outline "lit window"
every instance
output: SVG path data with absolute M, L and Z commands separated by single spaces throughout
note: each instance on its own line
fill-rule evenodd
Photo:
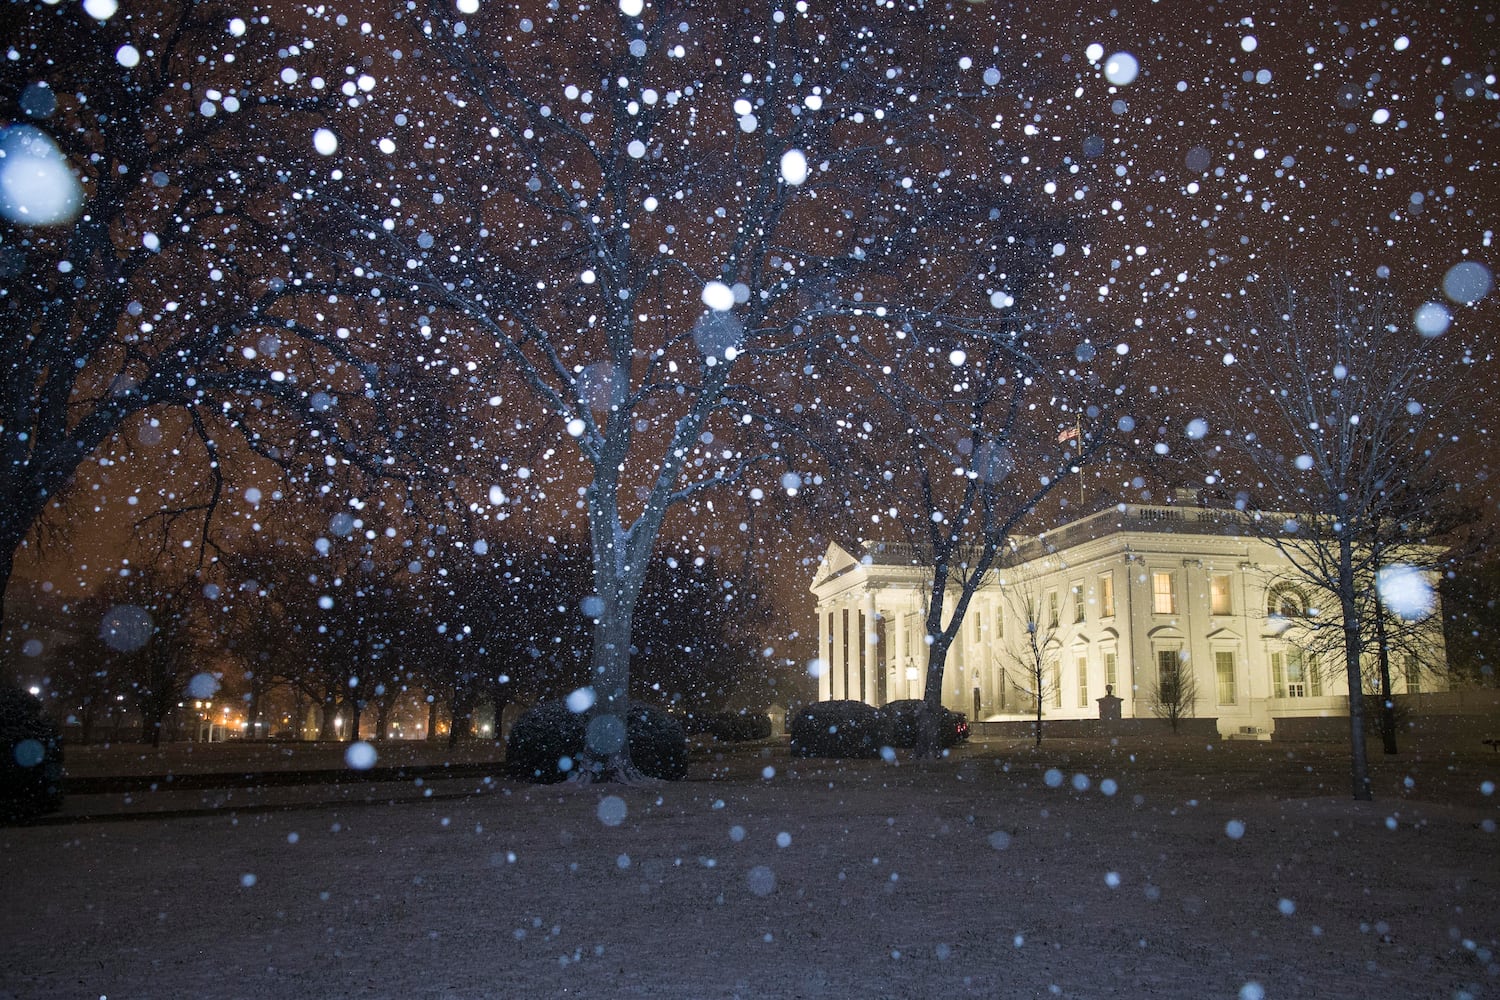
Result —
M 1113 578 L 1113 573 L 1101 575 L 1098 579 L 1098 589 L 1101 617 L 1111 617 L 1115 616 Z
M 1232 609 L 1230 585 L 1230 576 L 1226 574 L 1212 574 L 1210 581 L 1211 615 L 1232 615 Z
M 1086 600 L 1083 586 L 1081 582 L 1073 584 L 1074 623 L 1081 623 L 1085 621 L 1086 605 Z
M 1268 592 L 1267 603 L 1267 614 L 1271 616 L 1294 618 L 1307 617 L 1310 605 L 1306 594 L 1299 588 L 1290 584 L 1281 584 L 1271 588 Z
M 1152 572 L 1153 611 L 1158 614 L 1176 614 L 1176 607 L 1174 582 L 1173 573 L 1164 571 Z
M 1159 650 L 1157 654 L 1158 664 L 1158 684 L 1160 690 L 1165 691 L 1173 689 L 1178 681 L 1181 664 L 1180 652 L 1176 650 Z
M 1315 659 L 1294 647 L 1281 652 L 1273 652 L 1271 656 L 1273 696 L 1277 698 L 1321 697 L 1321 681 Z
M 1235 657 L 1233 651 L 1221 650 L 1215 652 L 1215 660 L 1218 695 L 1218 703 L 1222 705 L 1232 705 L 1236 703 Z
M 1079 656 L 1076 661 L 1078 694 L 1078 700 L 1077 704 L 1079 708 L 1088 708 L 1088 679 L 1087 660 L 1086 656 Z
M 1415 655 L 1408 655 L 1405 659 L 1405 675 L 1406 693 L 1411 694 L 1420 693 L 1421 688 L 1420 675 L 1420 662 Z
M 1048 628 L 1057 628 L 1060 622 L 1058 593 L 1056 589 L 1051 589 L 1047 593 Z

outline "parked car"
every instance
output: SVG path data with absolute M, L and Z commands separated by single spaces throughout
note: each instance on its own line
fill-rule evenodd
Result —
M 918 740 L 920 714 L 926 705 L 921 699 L 900 699 L 886 704 L 880 711 L 887 720 L 891 745 L 900 748 L 913 748 Z M 970 730 L 967 718 L 964 714 L 945 708 L 938 709 L 941 713 L 941 746 L 949 748 L 969 739 Z
M 13 685 L 0 682 L 0 821 L 26 820 L 59 809 L 62 803 L 63 753 L 60 735 L 57 726 L 43 715 L 41 703 L 33 696 Z

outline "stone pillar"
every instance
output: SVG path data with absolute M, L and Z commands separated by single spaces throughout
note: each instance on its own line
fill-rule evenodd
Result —
M 829 625 L 830 607 L 820 603 L 817 610 L 819 631 L 818 655 L 822 669 L 818 679 L 818 700 L 826 701 L 831 699 L 832 667 L 832 644 L 833 638 Z
M 833 637 L 830 660 L 830 669 L 832 676 L 831 699 L 844 699 L 848 697 L 846 678 L 846 646 L 847 640 L 846 625 L 846 609 L 841 601 L 833 606 Z
M 891 644 L 890 662 L 892 680 L 888 687 L 888 696 L 891 701 L 905 697 L 907 688 L 905 673 L 908 655 L 904 604 L 898 603 L 892 607 L 889 613 L 891 617 L 887 632 Z
M 869 704 L 878 705 L 876 672 L 877 668 L 877 633 L 875 621 L 875 596 L 873 591 L 866 591 L 861 602 L 863 629 L 860 637 L 863 653 L 863 698 Z

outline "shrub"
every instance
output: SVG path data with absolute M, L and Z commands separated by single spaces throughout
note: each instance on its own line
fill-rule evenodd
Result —
M 920 717 L 926 702 L 919 699 L 902 699 L 887 703 L 881 710 L 886 720 L 890 745 L 900 748 L 912 748 L 917 745 L 920 732 Z M 967 739 L 969 732 L 966 716 L 945 707 L 940 707 L 940 744 L 942 748 L 950 748 Z
M 19 688 L 0 683 L 0 759 L 0 820 L 11 821 L 33 817 L 60 808 L 62 799 L 62 747 L 59 733 L 55 725 L 43 716 L 40 702 Z
M 696 709 L 689 710 L 677 708 L 670 712 L 671 716 L 678 721 L 687 735 L 697 735 L 709 732 L 715 714 Z
M 517 779 L 542 784 L 565 781 L 579 762 L 585 746 L 587 716 L 573 712 L 561 701 L 539 703 L 521 715 L 512 727 L 507 742 L 506 759 L 508 774 Z M 687 766 L 686 738 L 679 723 L 660 710 L 644 704 L 635 704 L 626 712 L 627 738 L 633 765 L 647 776 L 677 781 L 685 775 Z
M 680 724 L 665 712 L 646 704 L 633 704 L 627 714 L 627 735 L 632 761 L 636 767 L 649 776 L 667 780 L 679 780 L 685 776 L 687 768 L 687 748 L 686 737 Z
M 885 721 L 877 709 L 862 702 L 845 700 L 810 703 L 796 713 L 790 725 L 792 753 L 804 757 L 866 758 L 879 756 L 882 746 L 886 744 Z
M 709 730 L 716 739 L 725 742 L 745 742 L 766 739 L 771 736 L 772 726 L 770 716 L 764 713 L 742 712 L 716 713 L 709 718 Z

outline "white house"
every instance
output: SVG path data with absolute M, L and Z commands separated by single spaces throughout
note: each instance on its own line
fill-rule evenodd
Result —
M 1123 718 L 1158 715 L 1157 681 L 1163 668 L 1179 667 L 1191 675 L 1195 698 L 1185 715 L 1216 719 L 1222 737 L 1269 738 L 1279 720 L 1348 714 L 1341 652 L 1327 647 L 1327 628 L 1318 638 L 1305 624 L 1330 618 L 1273 543 L 1246 535 L 1235 513 L 1197 507 L 1122 504 L 1036 537 L 1019 538 L 1005 563 L 975 596 L 946 663 L 942 703 L 977 720 L 1023 719 L 1034 713 L 1036 691 L 1026 621 L 1034 621 L 1042 658 L 1044 718 L 1095 719 L 1108 686 L 1120 699 Z M 810 588 L 818 600 L 820 700 L 848 698 L 878 705 L 901 698 L 920 697 L 927 659 L 925 613 L 931 569 L 911 545 L 865 542 L 854 551 L 830 544 Z M 1440 629 L 1429 629 L 1416 647 L 1409 643 L 1392 655 L 1393 692 L 1414 693 L 1439 682 L 1446 691 L 1446 663 Z

